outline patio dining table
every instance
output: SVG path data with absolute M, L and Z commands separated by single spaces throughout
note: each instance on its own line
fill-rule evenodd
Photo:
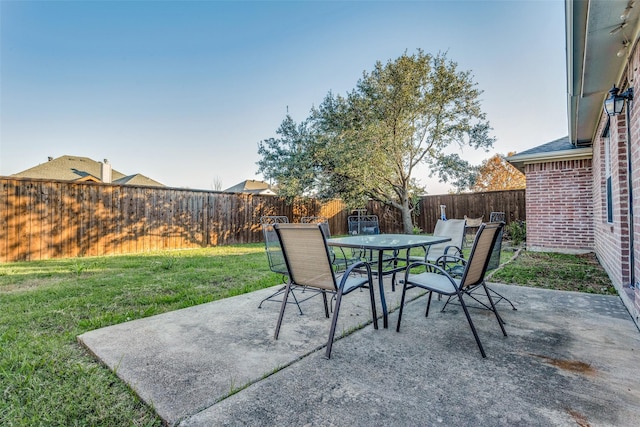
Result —
M 327 244 L 330 246 L 377 251 L 378 255 L 377 260 L 377 270 L 380 298 L 383 314 L 383 322 L 384 328 L 388 328 L 388 313 L 384 291 L 383 276 L 397 272 L 405 269 L 405 266 L 398 267 L 395 262 L 393 268 L 384 270 L 385 259 L 384 254 L 385 251 L 393 251 L 397 253 L 401 250 L 419 247 L 426 247 L 430 245 L 446 242 L 452 240 L 448 237 L 420 235 L 398 234 L 376 234 L 372 235 L 361 235 L 333 238 L 327 240 Z

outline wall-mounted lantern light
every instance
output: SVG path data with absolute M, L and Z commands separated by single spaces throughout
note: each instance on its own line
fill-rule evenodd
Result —
M 633 88 L 631 87 L 621 94 L 619 94 L 619 89 L 614 84 L 612 88 L 609 92 L 609 97 L 605 100 L 604 105 L 605 112 L 610 116 L 618 115 L 622 112 L 624 105 L 625 100 L 633 101 Z

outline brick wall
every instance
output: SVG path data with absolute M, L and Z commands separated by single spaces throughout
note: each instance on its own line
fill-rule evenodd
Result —
M 531 250 L 550 250 L 562 252 L 571 252 L 592 251 L 594 247 L 592 189 L 591 181 L 592 163 L 591 159 L 584 159 L 532 164 L 526 165 L 527 189 L 526 209 L 527 213 L 527 248 Z
M 601 263 L 607 272 L 625 304 L 636 321 L 640 326 L 640 290 L 637 285 L 640 279 L 640 111 L 637 104 L 626 104 L 625 111 L 620 115 L 609 118 L 602 112 L 593 141 L 593 169 L 592 186 L 594 198 L 594 249 Z M 617 84 L 623 90 L 634 85 L 637 93 L 639 89 L 637 83 L 640 76 L 640 51 L 636 48 L 628 62 L 629 67 Z M 613 209 L 611 222 L 607 217 L 606 162 L 607 153 L 610 159 L 612 186 L 612 201 Z M 631 154 L 631 182 L 633 194 L 633 222 L 629 202 L 629 150 Z M 631 286 L 633 268 L 635 272 L 636 289 Z M 627 111 L 628 107 L 630 116 L 627 124 Z M 631 251 L 631 243 L 633 243 L 633 258 Z M 630 135 L 630 150 L 627 148 Z M 610 131 L 605 132 L 606 125 Z

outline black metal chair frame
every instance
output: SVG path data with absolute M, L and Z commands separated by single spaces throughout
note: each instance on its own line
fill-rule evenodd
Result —
M 502 223 L 498 224 L 481 224 L 473 244 L 469 258 L 466 262 L 464 271 L 461 279 L 455 279 L 443 268 L 441 263 L 432 264 L 423 262 L 413 263 L 406 269 L 396 331 L 399 332 L 403 313 L 406 291 L 416 287 L 429 291 L 428 299 L 425 317 L 428 317 L 433 292 L 449 296 L 456 296 L 464 312 L 477 344 L 483 358 L 487 357 L 469 312 L 467 305 L 464 300 L 464 296 L 469 294 L 464 289 L 483 288 L 491 306 L 490 310 L 494 313 L 504 336 L 507 336 L 503 321 L 497 310 L 485 283 L 484 278 L 494 245 L 498 235 L 502 228 Z M 411 275 L 411 270 L 420 267 L 428 269 L 425 273 Z M 477 256 L 476 254 L 478 250 L 482 251 Z
M 282 275 L 283 286 L 273 293 L 262 300 L 257 308 L 262 308 L 262 304 L 266 301 L 281 303 L 283 301 L 278 297 L 284 295 L 289 279 L 289 275 L 277 234 L 273 226 L 278 223 L 288 223 L 288 217 L 284 216 L 262 216 L 260 221 L 265 241 L 265 249 L 269 264 L 270 270 L 275 273 Z M 300 314 L 304 314 L 299 304 L 319 294 L 315 290 L 311 290 L 311 294 L 301 298 L 297 297 L 294 286 L 290 293 L 293 301 L 287 299 L 287 303 L 296 305 Z M 305 290 L 303 287 L 302 291 L 304 294 Z
M 453 277 L 461 277 L 464 267 L 465 261 L 449 257 L 441 257 L 440 263 Z M 504 229 L 502 228 L 499 232 L 488 264 L 487 271 L 497 269 L 500 265 L 500 258 L 502 243 L 502 238 Z M 489 286 L 487 284 L 487 288 L 492 295 L 497 298 L 493 301 L 496 305 L 503 300 L 507 302 L 511 305 L 512 310 L 517 311 L 517 309 L 513 303 L 506 297 Z M 480 306 L 473 306 L 476 308 L 491 310 L 491 307 L 485 302 L 477 298 L 473 293 L 478 289 L 477 287 L 466 291 L 468 296 L 477 302 Z M 449 303 L 456 304 L 455 300 L 455 296 L 450 296 L 447 300 L 441 311 L 444 311 Z M 496 222 L 504 224 L 504 223 L 500 221 Z
M 326 237 L 321 224 L 275 224 L 274 227 L 279 237 L 290 279 L 287 284 L 274 336 L 277 341 L 286 307 L 286 301 L 289 293 L 294 286 L 303 286 L 307 288 L 313 287 L 321 292 L 324 300 L 325 316 L 329 319 L 329 310 L 326 296 L 327 292 L 334 294 L 336 301 L 324 358 L 330 359 L 342 297 L 353 291 L 364 287 L 369 289 L 373 324 L 375 329 L 378 329 L 377 317 L 375 304 L 373 279 L 370 266 L 365 262 L 359 262 L 350 266 L 345 272 L 338 277 L 331 264 L 331 255 L 326 242 Z M 313 239 L 313 234 L 323 242 L 327 263 L 324 277 L 331 277 L 331 283 L 326 282 L 321 284 L 309 282 L 300 271 L 308 267 L 307 260 L 304 261 L 305 265 L 301 267 L 300 258 L 294 255 L 295 249 L 293 243 L 288 242 L 285 232 L 297 230 L 282 230 L 282 228 L 297 228 L 307 233 Z M 367 273 L 365 278 L 360 277 L 356 278 L 350 274 L 361 268 L 366 269 Z M 317 251 L 315 257 L 320 258 Z

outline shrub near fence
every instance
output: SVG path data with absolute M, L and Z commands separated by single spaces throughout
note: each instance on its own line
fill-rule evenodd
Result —
M 347 234 L 347 218 L 351 213 L 340 200 L 322 204 L 318 201 L 307 199 L 288 204 L 283 199 L 276 197 L 169 188 L 126 186 L 86 182 L 68 182 L 0 177 L 0 262 L 22 261 L 79 256 L 95 256 L 244 243 L 263 242 L 258 219 L 264 215 L 286 215 L 293 223 L 305 216 L 323 216 L 328 218 L 331 231 L 334 235 Z M 439 204 L 447 204 L 447 215 L 452 218 L 459 214 L 475 215 L 475 211 L 468 208 L 491 209 L 510 205 L 490 197 L 474 198 L 472 203 L 447 198 L 464 196 L 428 196 L 421 202 L 421 212 L 416 219 L 423 230 L 432 231 L 439 214 Z M 391 233 L 403 232 L 399 212 L 380 203 L 370 202 L 367 207 L 368 213 L 378 215 L 382 232 Z M 524 192 L 522 192 L 522 203 L 517 209 L 505 210 L 512 219 L 524 219 Z M 492 203 L 481 208 L 479 200 L 484 200 Z

